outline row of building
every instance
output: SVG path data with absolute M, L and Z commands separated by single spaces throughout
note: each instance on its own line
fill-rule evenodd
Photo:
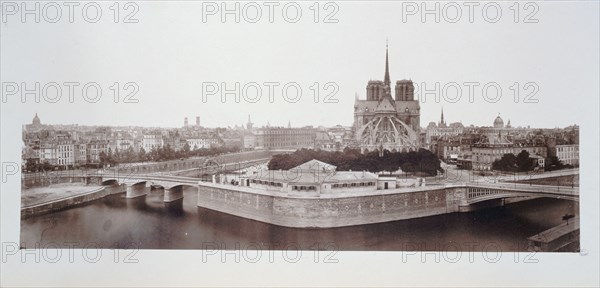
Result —
M 100 157 L 102 153 L 129 152 L 137 153 L 148 152 L 168 146 L 175 151 L 182 150 L 187 146 L 190 150 L 219 147 L 230 145 L 241 145 L 241 134 L 237 137 L 230 136 L 230 131 L 221 132 L 214 129 L 206 129 L 198 125 L 194 126 L 185 126 L 181 129 L 150 129 L 138 127 L 120 127 L 114 128 L 71 125 L 42 125 L 37 113 L 31 123 L 23 127 L 23 139 L 24 145 L 22 155 L 24 161 L 31 160 L 38 163 L 45 163 L 55 166 L 69 167 L 100 164 Z
M 430 123 L 426 129 L 424 140 L 428 149 L 435 153 L 440 159 L 452 163 L 456 163 L 465 168 L 477 170 L 491 170 L 493 162 L 501 158 L 505 154 L 512 154 L 517 155 L 525 149 L 542 169 L 545 165 L 546 158 L 556 156 L 564 165 L 579 166 L 579 127 L 575 125 L 564 128 L 544 129 L 536 129 L 528 127 L 512 127 L 509 120 L 506 126 L 500 115 L 495 118 L 492 126 L 486 127 L 465 127 L 460 123 L 445 124 L 443 112 L 439 124 Z

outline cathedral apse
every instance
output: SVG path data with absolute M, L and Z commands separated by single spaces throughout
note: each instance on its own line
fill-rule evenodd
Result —
M 359 99 L 357 94 L 354 107 L 354 135 L 361 152 L 366 153 L 377 150 L 381 155 L 385 149 L 392 152 L 415 151 L 419 148 L 420 114 L 420 107 L 418 101 L 414 99 L 414 86 L 412 80 L 398 80 L 395 85 L 394 98 L 392 95 L 390 78 L 388 48 L 386 44 L 385 74 L 383 81 L 377 80 L 369 81 L 366 88 L 366 99 Z

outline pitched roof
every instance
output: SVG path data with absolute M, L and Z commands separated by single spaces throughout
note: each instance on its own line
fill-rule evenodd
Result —
M 290 169 L 290 171 L 298 170 L 303 171 L 335 171 L 337 167 L 333 165 L 314 159 L 311 160 L 300 165 Z
M 379 104 L 376 109 L 376 112 L 394 112 L 395 114 L 396 110 L 394 103 L 393 105 L 393 100 L 389 97 L 385 97 Z

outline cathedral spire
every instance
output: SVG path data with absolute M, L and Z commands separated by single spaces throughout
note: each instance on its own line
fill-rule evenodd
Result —
M 389 69 L 388 52 L 388 43 L 386 38 L 386 60 L 385 69 L 384 84 L 389 87 L 390 87 L 391 82 L 390 80 Z
M 248 121 L 247 126 L 246 126 L 248 130 L 252 130 L 253 126 L 253 123 L 251 122 L 250 113 L 248 116 Z
M 443 106 L 441 109 L 441 122 L 439 123 L 445 124 L 444 119 Z

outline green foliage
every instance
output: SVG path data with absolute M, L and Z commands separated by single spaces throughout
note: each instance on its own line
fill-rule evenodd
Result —
M 41 163 L 37 160 L 33 158 L 30 158 L 26 160 L 25 167 L 25 171 L 37 172 L 46 171 L 52 171 L 56 168 L 47 161 L 45 161 Z
M 564 169 L 573 168 L 573 166 L 568 164 L 564 164 L 559 160 L 557 156 L 552 156 L 545 159 L 545 171 L 550 171 Z
M 519 171 L 530 171 L 534 169 L 535 163 L 533 159 L 530 159 L 530 155 L 526 150 L 522 150 L 517 156 L 517 164 Z
M 405 172 L 422 172 L 433 176 L 440 172 L 444 172 L 440 165 L 440 161 L 435 154 L 425 149 L 419 149 L 419 151 L 405 152 L 392 152 L 385 150 L 381 158 L 378 151 L 371 152 L 367 154 L 362 154 L 359 150 L 347 148 L 342 152 L 338 151 L 332 152 L 320 150 L 304 149 L 298 150 L 291 154 L 285 154 L 275 155 L 268 164 L 268 168 L 272 170 L 287 170 L 314 159 L 337 166 L 337 171 L 368 171 L 372 172 L 389 171 L 396 171 L 400 168 Z
M 518 161 L 517 157 L 513 154 L 511 153 L 507 153 L 509 154 L 504 154 L 501 159 L 497 160 L 495 160 L 492 164 L 492 168 L 493 170 L 506 171 L 514 172 L 518 171 L 517 161 Z
M 530 154 L 526 150 L 522 150 L 517 156 L 511 153 L 503 155 L 501 159 L 495 160 L 492 164 L 492 169 L 495 170 L 511 172 L 521 172 L 530 171 L 535 168 L 535 160 L 530 158 Z
M 236 152 L 240 151 L 238 147 L 223 147 L 205 148 L 193 150 L 189 150 L 190 146 L 186 143 L 179 151 L 174 150 L 170 145 L 166 145 L 163 147 L 158 148 L 154 147 L 148 152 L 141 148 L 137 154 L 132 147 L 131 147 L 123 151 L 117 150 L 113 152 L 109 147 L 108 153 L 100 152 L 99 156 L 100 164 L 103 166 L 108 164 L 113 165 L 119 163 L 130 163 L 150 161 L 164 161 L 201 156 L 209 156 L 226 153 Z

